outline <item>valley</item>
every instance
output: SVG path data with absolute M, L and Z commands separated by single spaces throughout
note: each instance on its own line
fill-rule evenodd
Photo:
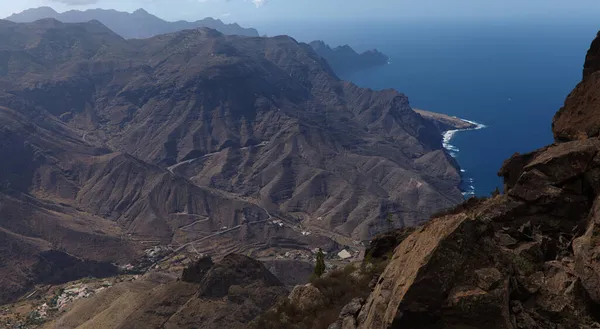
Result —
M 359 258 L 370 238 L 391 227 L 384 219 L 392 215 L 392 227 L 417 226 L 435 212 L 462 202 L 459 167 L 442 147 L 441 130 L 432 121 L 411 110 L 407 97 L 393 90 L 374 91 L 340 80 L 328 64 L 309 46 L 286 36 L 267 38 L 226 35 L 211 29 L 186 30 L 145 39 L 124 39 L 97 21 L 66 24 L 50 18 L 30 23 L 0 22 L 2 66 L 0 101 L 0 155 L 9 160 L 0 164 L 0 228 L 6 237 L 0 247 L 2 260 L 15 265 L 2 268 L 3 302 L 13 301 L 27 294 L 45 279 L 32 270 L 44 262 L 41 254 L 60 251 L 86 265 L 88 261 L 114 264 L 118 267 L 143 262 L 144 252 L 156 246 L 169 251 L 169 257 L 186 252 L 220 259 L 233 252 L 265 260 L 313 261 L 313 250 L 321 248 L 332 256 L 345 249 Z M 54 283 L 63 284 L 77 276 L 64 275 Z M 306 255 L 297 260 L 285 255 Z

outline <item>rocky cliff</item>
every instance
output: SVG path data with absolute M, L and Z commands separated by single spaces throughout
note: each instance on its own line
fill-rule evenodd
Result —
M 334 70 L 337 73 L 341 75 L 355 71 L 386 65 L 390 59 L 385 55 L 377 50 L 370 50 L 360 54 L 358 53 L 348 45 L 340 46 L 333 48 L 322 41 L 314 41 L 309 44 L 315 51 L 318 54 L 325 59 Z
M 228 36 L 211 29 L 188 30 L 141 40 L 126 40 L 97 21 L 69 24 L 47 19 L 25 24 L 0 20 L 0 154 L 5 161 L 0 162 L 0 233 L 6 237 L 0 245 L 2 300 L 16 297 L 41 281 L 32 270 L 48 251 L 61 251 L 83 261 L 109 262 L 123 266 L 134 262 L 156 244 L 176 253 L 187 250 L 221 256 L 236 251 L 266 260 L 293 252 L 307 260 L 316 246 L 332 252 L 344 246 L 360 247 L 360 243 L 390 226 L 384 219 L 391 213 L 394 226 L 412 226 L 423 222 L 434 212 L 462 202 L 457 164 L 442 150 L 440 130 L 411 109 L 407 97 L 393 90 L 373 91 L 339 80 L 329 65 L 308 46 L 285 36 L 270 38 Z
M 20 13 L 14 14 L 6 18 L 7 20 L 22 23 L 28 23 L 43 19 L 52 18 L 67 23 L 81 23 L 96 20 L 101 22 L 115 32 L 126 38 L 146 38 L 162 34 L 170 33 L 182 30 L 206 27 L 217 30 L 225 34 L 234 35 L 259 36 L 258 32 L 252 28 L 244 28 L 235 23 L 231 24 L 225 24 L 220 19 L 207 18 L 193 22 L 183 21 L 169 22 L 161 19 L 149 13 L 143 9 L 139 9 L 132 13 L 101 9 L 92 9 L 83 11 L 75 10 L 59 13 L 49 7 L 40 7 L 26 10 Z

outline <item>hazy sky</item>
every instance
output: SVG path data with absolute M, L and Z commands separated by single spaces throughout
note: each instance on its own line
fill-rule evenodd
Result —
M 194 20 L 209 16 L 220 18 L 226 21 L 236 21 L 243 24 L 262 23 L 266 21 L 291 20 L 293 19 L 305 21 L 313 19 L 346 20 L 367 19 L 403 20 L 412 19 L 420 20 L 431 19 L 496 19 L 515 18 L 569 19 L 574 20 L 592 17 L 600 17 L 600 0 L 0 0 L 0 18 L 31 7 L 50 6 L 60 12 L 71 9 L 110 8 L 125 11 L 132 11 L 141 7 L 162 18 L 169 20 L 185 19 Z

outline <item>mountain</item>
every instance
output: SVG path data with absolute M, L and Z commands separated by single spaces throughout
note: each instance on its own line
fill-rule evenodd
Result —
M 410 109 L 407 97 L 393 90 L 373 91 L 340 80 L 326 62 L 309 46 L 286 36 L 270 38 L 228 36 L 211 29 L 195 29 L 144 39 L 124 39 L 96 20 L 85 23 L 63 23 L 51 18 L 29 23 L 0 22 L 0 153 L 5 161 L 0 162 L 0 261 L 1 302 L 12 300 L 41 283 L 60 284 L 91 273 L 110 274 L 112 267 L 147 269 L 153 262 L 147 259 L 156 247 L 177 255 L 182 252 L 207 253 L 218 259 L 233 251 L 264 260 L 289 260 L 294 268 L 305 269 L 315 247 L 334 254 L 344 248 L 357 255 L 363 241 L 392 226 L 410 226 L 422 223 L 433 213 L 461 202 L 460 175 L 455 161 L 443 150 L 439 128 Z M 64 268 L 49 279 L 48 272 Z
M 487 198 L 473 198 L 455 208 L 442 212 L 421 227 L 410 230 L 402 230 L 376 237 L 368 250 L 362 269 L 372 269 L 382 265 L 382 254 L 385 268 L 377 279 L 351 289 L 343 286 L 342 273 L 360 275 L 361 269 L 348 267 L 342 272 L 333 272 L 326 278 L 337 295 L 346 297 L 346 306 L 323 302 L 307 305 L 308 301 L 295 302 L 289 298 L 259 319 L 257 328 L 279 328 L 290 316 L 305 318 L 317 308 L 320 314 L 337 311 L 337 319 L 313 317 L 323 322 L 297 326 L 297 328 L 362 329 L 412 328 L 417 329 L 454 328 L 486 328 L 505 329 L 528 328 L 600 328 L 599 308 L 600 304 L 600 160 L 597 101 L 600 94 L 600 33 L 587 54 L 582 81 L 577 85 L 553 119 L 555 143 L 526 154 L 517 153 L 505 161 L 498 174 L 505 179 L 504 193 Z M 333 289 L 319 288 L 318 293 L 329 295 Z M 363 289 L 369 289 L 370 293 L 360 295 Z
M 362 70 L 374 67 L 386 65 L 390 59 L 387 56 L 376 50 L 370 50 L 363 53 L 359 54 L 348 45 L 340 46 L 332 48 L 323 41 L 314 41 L 309 44 L 315 51 L 318 54 L 328 62 L 336 73 L 344 75 L 343 74 L 355 71 Z
M 82 11 L 75 10 L 59 13 L 49 7 L 40 7 L 26 10 L 20 13 L 14 14 L 6 18 L 7 20 L 20 23 L 33 22 L 41 19 L 52 18 L 67 23 L 77 23 L 97 20 L 125 38 L 146 38 L 162 34 L 170 33 L 182 30 L 206 27 L 217 30 L 224 34 L 233 35 L 258 36 L 258 32 L 254 29 L 250 28 L 242 28 L 237 23 L 230 24 L 226 24 L 217 19 L 209 18 L 193 22 L 184 21 L 168 22 L 157 17 L 149 13 L 143 9 L 139 9 L 132 13 L 120 12 L 115 10 L 93 9 Z

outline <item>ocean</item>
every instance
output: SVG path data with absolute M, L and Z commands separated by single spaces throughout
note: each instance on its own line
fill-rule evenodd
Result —
M 412 107 L 451 115 L 481 124 L 481 129 L 458 132 L 447 137 L 444 144 L 456 158 L 463 172 L 463 189 L 466 195 L 488 196 L 496 187 L 502 188 L 502 183 L 497 174 L 504 160 L 516 152 L 526 153 L 553 142 L 551 127 L 552 117 L 562 105 L 566 96 L 580 80 L 586 52 L 600 27 L 600 22 L 547 21 L 543 22 L 496 22 L 452 23 L 448 22 L 376 23 L 363 22 L 320 24 L 279 24 L 256 26 L 267 35 L 288 34 L 300 41 L 323 40 L 332 45 L 348 44 L 359 51 L 375 48 L 390 56 L 390 63 L 385 66 L 354 73 L 341 78 L 372 89 L 394 88 L 408 96 Z

